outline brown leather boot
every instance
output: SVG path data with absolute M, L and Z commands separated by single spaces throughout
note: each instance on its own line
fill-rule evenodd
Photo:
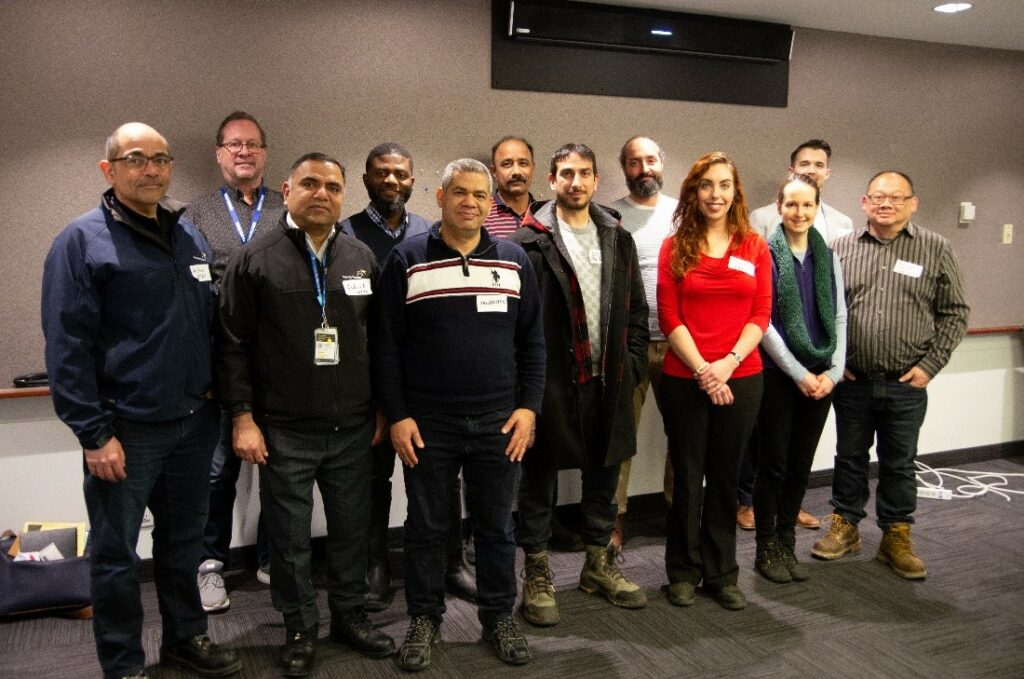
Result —
M 922 560 L 914 553 L 910 536 L 910 525 L 906 523 L 894 523 L 885 531 L 876 556 L 877 560 L 887 565 L 898 575 L 906 579 L 924 579 L 927 574 L 926 568 Z

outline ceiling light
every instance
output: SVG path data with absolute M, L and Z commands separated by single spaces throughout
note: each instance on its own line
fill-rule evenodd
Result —
M 937 12 L 951 14 L 966 11 L 972 7 L 972 3 L 948 3 L 936 6 L 932 9 Z

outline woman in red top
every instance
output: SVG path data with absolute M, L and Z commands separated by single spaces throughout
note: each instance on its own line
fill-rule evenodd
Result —
M 762 395 L 762 365 L 757 346 L 769 322 L 771 307 L 771 262 L 766 242 L 749 227 L 744 192 L 735 166 L 725 154 L 715 151 L 697 159 L 683 183 L 674 219 L 676 230 L 662 245 L 659 260 L 657 299 L 660 325 L 672 349 L 665 357 L 662 383 L 663 415 L 674 472 L 673 501 L 667 517 L 666 567 L 669 580 L 668 599 L 674 605 L 687 606 L 694 602 L 696 585 L 701 584 L 726 609 L 739 610 L 747 604 L 737 585 L 738 567 L 735 556 L 735 502 L 739 463 L 751 433 Z

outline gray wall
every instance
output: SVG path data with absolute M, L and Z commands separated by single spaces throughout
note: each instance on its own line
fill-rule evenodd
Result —
M 1024 150 L 1019 131 L 1024 115 L 1024 53 L 948 46 L 801 29 L 796 32 L 789 109 L 490 90 L 488 0 L 303 2 L 235 1 L 104 2 L 7 0 L 0 5 L 0 197 L 0 310 L 0 382 L 9 384 L 9 376 L 42 368 L 42 340 L 37 316 L 41 265 L 51 239 L 70 219 L 95 205 L 105 185 L 96 166 L 105 137 L 121 122 L 134 119 L 150 123 L 167 136 L 177 160 L 171 194 L 188 201 L 220 180 L 213 159 L 213 129 L 226 112 L 241 107 L 259 116 L 269 134 L 268 181 L 279 185 L 290 161 L 306 150 L 323 149 L 338 155 L 351 170 L 344 214 L 361 210 L 367 198 L 358 178 L 367 149 L 390 138 L 408 145 L 415 157 L 418 182 L 411 209 L 433 218 L 439 214 L 432 195 L 445 162 L 464 155 L 486 158 L 493 140 L 506 133 L 524 133 L 535 144 L 542 167 L 551 149 L 570 139 L 592 145 L 604 174 L 597 199 L 610 202 L 625 191 L 614 157 L 624 139 L 640 131 L 659 140 L 668 152 L 666 181 L 675 193 L 693 158 L 713 148 L 728 151 L 738 163 L 753 207 L 769 201 L 795 144 L 815 135 L 830 140 L 836 152 L 825 199 L 860 222 L 859 199 L 870 173 L 891 166 L 913 176 L 922 204 L 917 221 L 950 237 L 966 269 L 973 327 L 1024 323 L 1021 211 L 1024 204 Z M 956 226 L 957 205 L 963 199 L 978 205 L 978 220 L 967 229 Z M 1003 222 L 1018 224 L 1017 242 L 1009 247 L 997 244 Z M 550 196 L 544 177 L 538 175 L 533 191 L 540 197 Z M 568 80 L 585 62 L 560 67 Z

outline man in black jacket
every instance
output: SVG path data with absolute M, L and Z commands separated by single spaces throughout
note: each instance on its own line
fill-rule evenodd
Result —
M 376 423 L 369 379 L 366 324 L 378 271 L 375 258 L 366 246 L 336 229 L 344 194 L 344 169 L 337 161 L 321 153 L 304 154 L 294 165 L 282 189 L 287 210 L 277 227 L 234 257 L 223 277 L 219 321 L 220 338 L 218 363 L 221 397 L 233 416 L 233 445 L 238 456 L 260 466 L 261 500 L 271 545 L 272 601 L 285 618 L 286 640 L 280 659 L 285 676 L 306 676 L 314 667 L 319 615 L 311 579 L 310 523 L 313 507 L 312 487 L 315 480 L 322 494 L 327 527 L 328 599 L 332 617 L 331 637 L 370 657 L 384 657 L 394 652 L 394 640 L 372 627 L 365 613 L 372 438 L 380 439 L 383 427 Z
M 537 274 L 543 312 L 547 360 L 547 378 L 542 414 L 538 419 L 535 451 L 526 458 L 519 500 L 519 542 L 527 555 L 522 597 L 524 618 L 536 626 L 556 625 L 559 616 L 548 558 L 552 513 L 556 502 L 558 470 L 574 468 L 582 469 L 582 537 L 587 552 L 579 587 L 587 592 L 598 592 L 616 606 L 634 609 L 646 606 L 645 592 L 624 577 L 615 564 L 615 554 L 609 545 L 616 514 L 615 494 L 621 463 L 636 453 L 636 428 L 633 412 L 633 390 L 647 368 L 648 310 L 633 237 L 620 226 L 618 213 L 591 202 L 598 180 L 595 154 L 584 144 L 567 144 L 557 149 L 551 160 L 549 182 L 557 200 L 532 206 L 521 227 L 509 239 L 523 246 Z

